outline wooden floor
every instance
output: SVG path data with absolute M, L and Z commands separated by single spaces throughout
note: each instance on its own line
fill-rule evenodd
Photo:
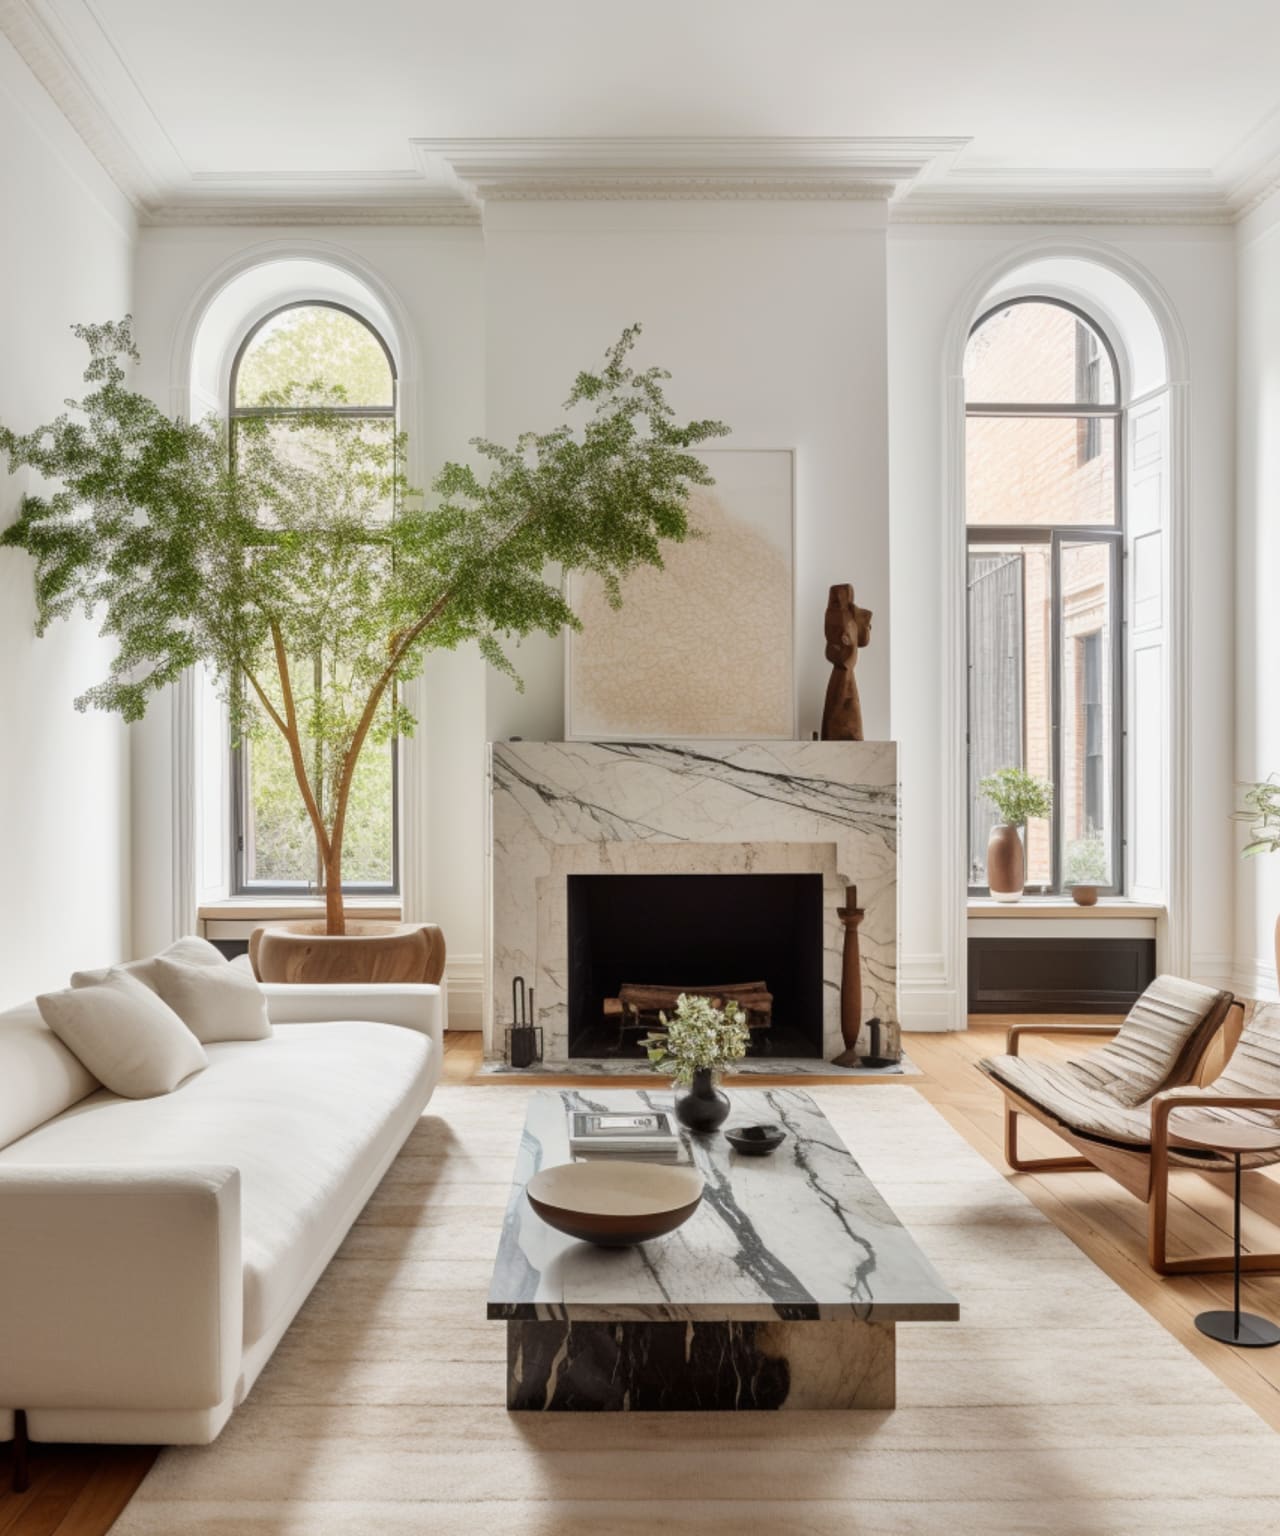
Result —
M 1230 1305 L 1230 1277 L 1155 1277 L 1145 1263 L 1145 1207 L 1099 1173 L 1009 1174 L 1011 1180 L 1108 1275 L 1211 1368 L 1240 1398 L 1280 1431 L 1280 1349 L 1236 1351 L 1203 1338 L 1193 1326 L 1197 1311 Z M 104 1536 L 146 1473 L 156 1453 L 146 1448 L 34 1447 L 31 1486 L 23 1496 L 9 1493 L 8 1448 L 0 1454 L 0 1536 Z M 906 1048 L 923 1075 L 908 1079 L 991 1164 L 1007 1174 L 1002 1156 L 1001 1097 L 972 1065 L 979 1057 L 1000 1051 L 1009 1019 L 975 1018 L 964 1034 L 909 1035 Z M 1170 1254 L 1228 1250 L 1232 1204 L 1227 1181 L 1192 1172 L 1174 1173 L 1170 1215 Z M 1245 1247 L 1280 1251 L 1280 1177 L 1268 1172 L 1245 1175 Z M 455 1032 L 447 1037 L 443 1081 L 462 1085 L 474 1077 L 480 1061 L 479 1035 Z M 1244 1306 L 1280 1320 L 1280 1276 L 1257 1276 L 1244 1282 Z M 1023 1144 L 1029 1153 L 1050 1152 L 1061 1147 L 1047 1130 L 1026 1121 Z M 841 1080 L 848 1092 L 876 1091 L 886 1082 L 902 1086 L 900 1079 Z M 1029 1052 L 1069 1048 L 1032 1040 Z M 539 1078 L 540 1087 L 576 1080 Z M 812 1085 L 812 1078 L 795 1078 L 798 1086 Z M 577 1080 L 599 1088 L 599 1078 Z

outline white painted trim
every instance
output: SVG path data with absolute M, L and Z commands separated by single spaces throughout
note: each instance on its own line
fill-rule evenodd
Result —
M 723 199 L 774 200 L 885 200 L 940 163 L 952 161 L 969 140 L 955 137 L 838 137 L 608 136 L 572 138 L 499 138 L 413 139 L 412 150 L 422 176 L 439 188 L 455 187 L 474 204 L 514 200 Z
M 1157 919 L 1153 917 L 1127 917 L 1121 914 L 1093 918 L 1086 924 L 1075 922 L 1065 914 L 1032 918 L 1003 919 L 985 916 L 979 919 L 970 919 L 968 930 L 969 936 L 981 938 L 1065 938 L 1089 940 L 1127 937 L 1153 939 L 1157 937 Z
M 446 964 L 446 977 L 449 988 L 449 1005 L 448 1024 L 451 1029 L 467 1032 L 483 1030 L 483 1010 L 486 968 L 481 954 L 466 954 L 457 956 L 449 955 Z
M 402 408 L 406 388 L 415 387 L 421 371 L 414 328 L 400 295 L 365 258 L 338 243 L 309 236 L 279 236 L 244 247 L 217 267 L 190 300 L 176 328 L 170 363 L 170 393 L 174 401 L 189 400 L 191 373 L 196 337 L 211 304 L 230 283 L 247 271 L 275 261 L 304 260 L 333 265 L 366 286 L 382 306 L 393 332 L 386 338 L 396 360 Z
M 0 0 L 0 26 L 52 99 L 145 223 L 160 225 L 475 224 L 483 202 L 518 199 L 894 199 L 894 219 L 909 222 L 1194 224 L 1235 222 L 1280 186 L 1280 113 L 1273 113 L 1212 168 L 982 168 L 956 165 L 970 141 L 967 137 L 664 137 L 411 139 L 416 169 L 341 175 L 190 170 L 129 70 L 101 17 L 86 0 Z
M 1165 345 L 1170 391 L 1170 612 L 1184 616 L 1189 579 L 1189 423 L 1186 403 L 1188 343 L 1174 307 L 1160 283 L 1134 259 L 1096 240 L 1042 236 L 1002 255 L 973 279 L 953 318 L 943 356 L 944 426 L 941 549 L 942 672 L 944 680 L 943 765 L 939 863 L 945 964 L 956 998 L 967 998 L 966 768 L 961 725 L 966 685 L 966 634 L 962 601 L 965 539 L 964 400 L 963 363 L 970 327 L 1005 276 L 1034 260 L 1071 259 L 1102 265 L 1130 283 L 1152 311 Z M 1170 794 L 1168 918 L 1158 936 L 1161 968 L 1184 975 L 1190 960 L 1189 906 L 1190 790 L 1189 754 L 1190 674 L 1186 624 L 1171 624 L 1170 685 Z
M 1231 971 L 1231 989 L 1240 997 L 1267 1003 L 1280 1002 L 1280 988 L 1277 984 L 1277 975 L 1274 957 L 1237 960 Z
M 171 713 L 172 785 L 172 838 L 171 939 L 196 932 L 197 911 L 196 873 L 198 822 L 196 800 L 195 669 L 187 667 L 173 686 Z
M 192 413 L 192 370 L 197 337 L 211 305 L 228 284 L 247 271 L 277 261 L 303 260 L 326 264 L 348 273 L 369 290 L 383 313 L 365 316 L 387 343 L 396 362 L 399 423 L 416 420 L 418 352 L 414 329 L 396 292 L 359 256 L 331 243 L 307 238 L 277 238 L 244 249 L 219 267 L 190 301 L 176 330 L 170 361 L 170 410 L 187 419 Z M 172 803 L 173 807 L 172 900 L 174 936 L 196 931 L 196 842 L 197 832 L 194 674 L 188 668 L 175 686 L 172 720 Z M 428 904 L 426 839 L 412 830 L 426 827 L 424 749 L 421 733 L 400 747 L 401 833 L 400 865 L 402 906 L 406 921 L 429 920 L 415 915 Z M 247 310 L 238 334 L 242 337 L 256 320 L 290 299 L 276 295 L 265 305 Z M 421 720 L 426 696 L 419 677 L 405 691 L 415 717 Z M 417 483 L 419 445 L 416 433 L 410 433 L 409 483 Z M 220 370 L 220 410 L 225 410 L 230 356 Z M 299 300 L 320 295 L 309 288 L 293 295 Z

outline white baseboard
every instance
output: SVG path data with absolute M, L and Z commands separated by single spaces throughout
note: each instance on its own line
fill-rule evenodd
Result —
M 940 1032 L 964 1029 L 967 1025 L 966 1008 L 952 978 L 948 976 L 944 957 L 940 952 L 899 956 L 898 989 L 902 1029 L 911 1032 Z
M 1277 978 L 1274 958 L 1269 956 L 1264 959 L 1260 958 L 1237 960 L 1228 985 L 1240 998 L 1265 1003 L 1280 1002 L 1280 989 L 1277 985 Z
M 1232 990 L 1237 969 L 1237 963 L 1232 955 L 1215 952 L 1193 952 L 1190 959 L 1190 979 L 1203 984 Z
M 954 987 L 906 982 L 899 982 L 899 997 L 903 1032 L 939 1032 L 959 1030 L 967 1026 L 967 1018 L 963 1003 Z
M 464 954 L 459 956 L 449 955 L 446 964 L 446 980 L 448 984 L 448 1029 L 458 1031 L 480 1031 L 483 1025 L 484 959 L 480 954 Z

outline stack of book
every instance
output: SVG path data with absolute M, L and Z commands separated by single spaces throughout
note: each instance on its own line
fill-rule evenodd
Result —
M 570 1149 L 574 1157 L 605 1158 L 641 1161 L 680 1161 L 682 1154 L 682 1142 L 670 1115 L 663 1111 L 620 1113 L 572 1110 L 568 1115 Z

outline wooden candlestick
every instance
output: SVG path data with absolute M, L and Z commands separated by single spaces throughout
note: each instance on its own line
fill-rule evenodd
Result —
M 844 925 L 844 934 L 841 991 L 841 1032 L 845 1048 L 833 1061 L 833 1065 L 852 1066 L 857 1064 L 856 1049 L 861 1026 L 862 998 L 860 951 L 858 928 L 864 916 L 864 910 L 858 907 L 856 886 L 850 886 L 848 904 L 838 909 L 838 915 Z

